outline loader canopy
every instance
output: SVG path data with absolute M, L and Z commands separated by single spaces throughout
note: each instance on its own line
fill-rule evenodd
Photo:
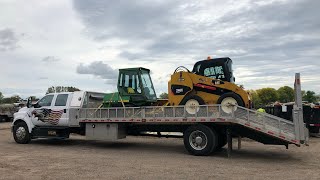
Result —
M 235 79 L 233 75 L 232 68 L 232 61 L 230 58 L 226 57 L 224 58 L 218 58 L 206 60 L 198 61 L 194 66 L 192 72 L 198 75 L 209 77 L 216 79 L 219 79 L 223 81 L 233 82 L 234 84 Z

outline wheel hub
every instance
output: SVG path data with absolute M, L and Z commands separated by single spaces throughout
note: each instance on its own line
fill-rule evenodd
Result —
M 221 103 L 221 105 L 223 112 L 227 113 L 228 114 L 232 113 L 232 112 L 237 110 L 236 104 L 237 105 L 238 105 L 237 101 L 235 101 L 237 100 L 231 97 L 227 97 L 223 99 Z
M 26 131 L 24 127 L 19 127 L 16 131 L 16 137 L 21 140 L 25 138 L 26 134 Z
M 192 114 L 196 114 L 199 110 L 199 105 L 200 105 L 198 101 L 194 99 L 191 99 L 187 101 L 185 105 L 187 113 Z
M 194 131 L 190 134 L 189 139 L 189 143 L 193 149 L 198 150 L 203 150 L 207 145 L 207 136 L 202 131 L 196 130 L 198 131 Z
M 203 140 L 202 141 L 202 137 L 199 137 L 199 136 L 195 138 L 195 143 L 197 144 L 201 144 Z

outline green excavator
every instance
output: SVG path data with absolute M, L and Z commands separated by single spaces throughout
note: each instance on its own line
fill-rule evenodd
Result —
M 153 84 L 150 75 L 150 70 L 142 67 L 134 68 L 119 69 L 118 82 L 117 88 L 118 92 L 111 93 L 105 94 L 103 101 L 103 107 L 113 107 L 136 106 L 148 106 L 153 105 L 157 102 L 157 98 Z

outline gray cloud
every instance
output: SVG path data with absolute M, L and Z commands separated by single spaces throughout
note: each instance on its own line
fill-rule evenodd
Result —
M 11 29 L 9 28 L 5 28 L 7 29 L 1 29 L 0 32 L 0 51 L 7 51 L 16 49 L 18 46 L 18 37 L 16 33 Z
M 270 86 L 276 88 L 285 85 L 292 85 L 295 71 L 301 73 L 303 89 L 315 91 L 320 94 L 320 86 L 317 74 L 320 63 L 320 22 L 318 16 L 318 9 L 320 1 L 312 0 L 240 0 L 236 2 L 232 0 L 207 0 L 197 1 L 189 0 L 165 1 L 161 0 L 117 1 L 77 0 L 58 3 L 21 3 L 15 2 L 1 4 L 0 9 L 3 16 L 0 20 L 0 55 L 0 67 L 7 67 L 1 71 L 0 84 L 13 90 L 0 90 L 7 94 L 18 92 L 23 94 L 44 93 L 49 85 L 72 85 L 84 90 L 107 91 L 114 91 L 116 86 L 101 83 L 104 79 L 108 82 L 115 81 L 118 73 L 112 67 L 120 67 L 143 66 L 151 69 L 152 75 L 156 89 L 165 92 L 167 88 L 168 74 L 173 72 L 176 67 L 182 65 L 191 68 L 197 60 L 205 59 L 209 55 L 213 57 L 229 56 L 233 59 L 236 81 L 249 89 L 253 89 Z M 77 65 L 79 59 L 84 59 L 89 57 L 110 60 L 110 64 L 99 62 Z M 21 80 L 30 80 L 29 85 L 40 89 L 24 90 L 24 84 Z M 24 17 L 24 23 L 19 23 L 11 20 L 15 17 Z M 24 11 L 6 11 L 12 7 L 24 9 Z M 37 73 L 27 73 L 31 70 L 25 67 L 33 63 L 32 71 Z M 69 59 L 66 63 L 61 63 L 62 59 Z M 26 35 L 20 34 L 21 28 Z M 58 9 L 60 13 L 51 13 Z M 73 71 L 77 67 L 78 75 Z M 50 78 L 49 74 L 54 74 L 54 78 Z M 52 27 L 69 27 L 57 29 Z M 19 71 L 13 71 L 9 69 L 19 69 Z
M 230 54 L 234 56 L 243 54 L 243 52 L 254 54 L 262 54 L 267 55 L 280 49 L 286 54 L 298 53 L 297 49 L 302 47 L 306 49 L 310 46 L 314 47 L 317 43 L 318 39 L 311 39 L 309 32 L 318 33 L 320 31 L 314 31 L 320 28 L 320 24 L 316 17 L 320 2 L 308 0 L 304 1 L 289 1 L 266 3 L 263 1 L 253 1 L 247 4 L 249 8 L 242 8 L 231 10 L 220 17 L 214 16 L 209 16 L 204 20 L 200 21 L 196 17 L 209 7 L 203 1 L 203 5 L 195 5 L 187 1 L 177 1 L 174 3 L 147 3 L 148 1 L 135 2 L 131 1 L 121 1 L 109 2 L 97 1 L 89 2 L 88 1 L 74 1 L 74 7 L 83 21 L 87 28 L 89 35 L 98 40 L 105 40 L 111 38 L 123 38 L 127 40 L 127 47 L 143 46 L 145 51 L 142 53 L 137 53 L 126 50 L 118 55 L 125 58 L 142 59 L 141 57 L 152 56 L 160 54 L 180 54 L 198 56 L 198 54 L 206 54 L 210 53 L 226 55 Z M 146 45 L 142 44 L 146 39 L 151 42 Z M 195 17 L 189 18 L 193 13 Z M 244 51 L 238 51 L 240 47 Z
M 236 11 L 226 15 L 219 19 L 218 23 L 223 27 L 237 26 L 246 32 L 238 34 L 235 37 L 231 36 L 232 40 L 227 45 L 244 47 L 248 48 L 249 53 L 258 53 L 264 55 L 273 54 L 280 51 L 290 58 L 301 54 L 302 50 L 319 47 L 320 33 L 320 23 L 315 17 L 318 12 L 318 8 L 320 5 L 319 1 L 306 0 L 304 1 L 288 1 L 280 3 L 273 3 L 263 6 L 253 5 L 252 7 L 242 11 Z
M 0 92 L 2 92 L 5 97 L 9 97 L 14 95 L 18 95 L 22 98 L 25 99 L 30 96 L 32 96 L 41 97 L 45 95 L 45 89 L 37 88 L 22 88 L 18 89 L 14 88 L 0 88 Z
M 101 61 L 95 61 L 87 65 L 81 64 L 78 65 L 76 69 L 76 72 L 79 74 L 89 74 L 103 79 L 107 81 L 105 82 L 114 82 L 117 78 L 118 72 L 107 64 L 106 64 Z
M 124 51 L 120 53 L 119 56 L 125 58 L 132 60 L 135 60 L 141 58 L 141 56 L 144 54 L 138 53 L 133 53 L 128 51 Z
M 126 49 L 119 53 L 119 57 L 143 63 L 147 60 L 160 62 L 164 60 L 176 65 L 192 65 L 197 60 L 204 59 L 208 54 L 214 57 L 229 56 L 234 60 L 237 80 L 241 83 L 245 82 L 251 88 L 255 88 L 255 84 L 267 86 L 275 85 L 276 80 L 278 85 L 291 83 L 290 79 L 297 71 L 306 76 L 306 87 L 318 91 L 313 85 L 318 82 L 314 75 L 315 67 L 320 67 L 320 22 L 317 17 L 320 1 L 308 0 L 250 1 L 243 3 L 236 4 L 231 1 L 204 1 L 195 4 L 192 0 L 169 2 L 156 1 L 151 3 L 147 1 L 117 1 L 113 2 L 101 1 L 90 1 L 80 0 L 73 3 L 75 10 L 86 27 L 87 35 L 98 41 L 107 41 L 113 38 L 123 39 L 126 43 L 118 49 Z M 250 75 L 245 73 L 250 71 Z
M 46 77 L 39 77 L 38 80 L 48 80 L 50 78 Z
M 59 61 L 60 61 L 60 59 L 54 56 L 47 56 L 43 58 L 42 61 L 46 63 L 53 63 Z
M 174 19 L 175 13 L 175 8 L 179 1 L 173 2 L 149 1 L 145 0 L 137 1 L 128 1 L 124 0 L 114 1 L 103 1 L 95 0 L 91 1 L 81 0 L 76 0 L 73 4 L 76 11 L 83 21 L 87 26 L 87 29 L 94 39 L 99 40 L 116 37 L 136 39 L 143 38 L 151 38 L 159 34 L 159 32 L 164 30 L 164 27 L 174 27 L 178 24 L 169 20 Z

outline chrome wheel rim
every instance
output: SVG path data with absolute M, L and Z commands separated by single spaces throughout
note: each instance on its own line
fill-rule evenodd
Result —
M 193 149 L 198 150 L 203 150 L 207 145 L 207 136 L 201 131 L 197 130 L 195 131 L 194 131 L 190 134 L 189 139 L 189 143 Z
M 16 131 L 16 136 L 19 140 L 23 140 L 26 136 L 26 132 L 27 133 L 25 128 L 23 127 L 19 127 Z

